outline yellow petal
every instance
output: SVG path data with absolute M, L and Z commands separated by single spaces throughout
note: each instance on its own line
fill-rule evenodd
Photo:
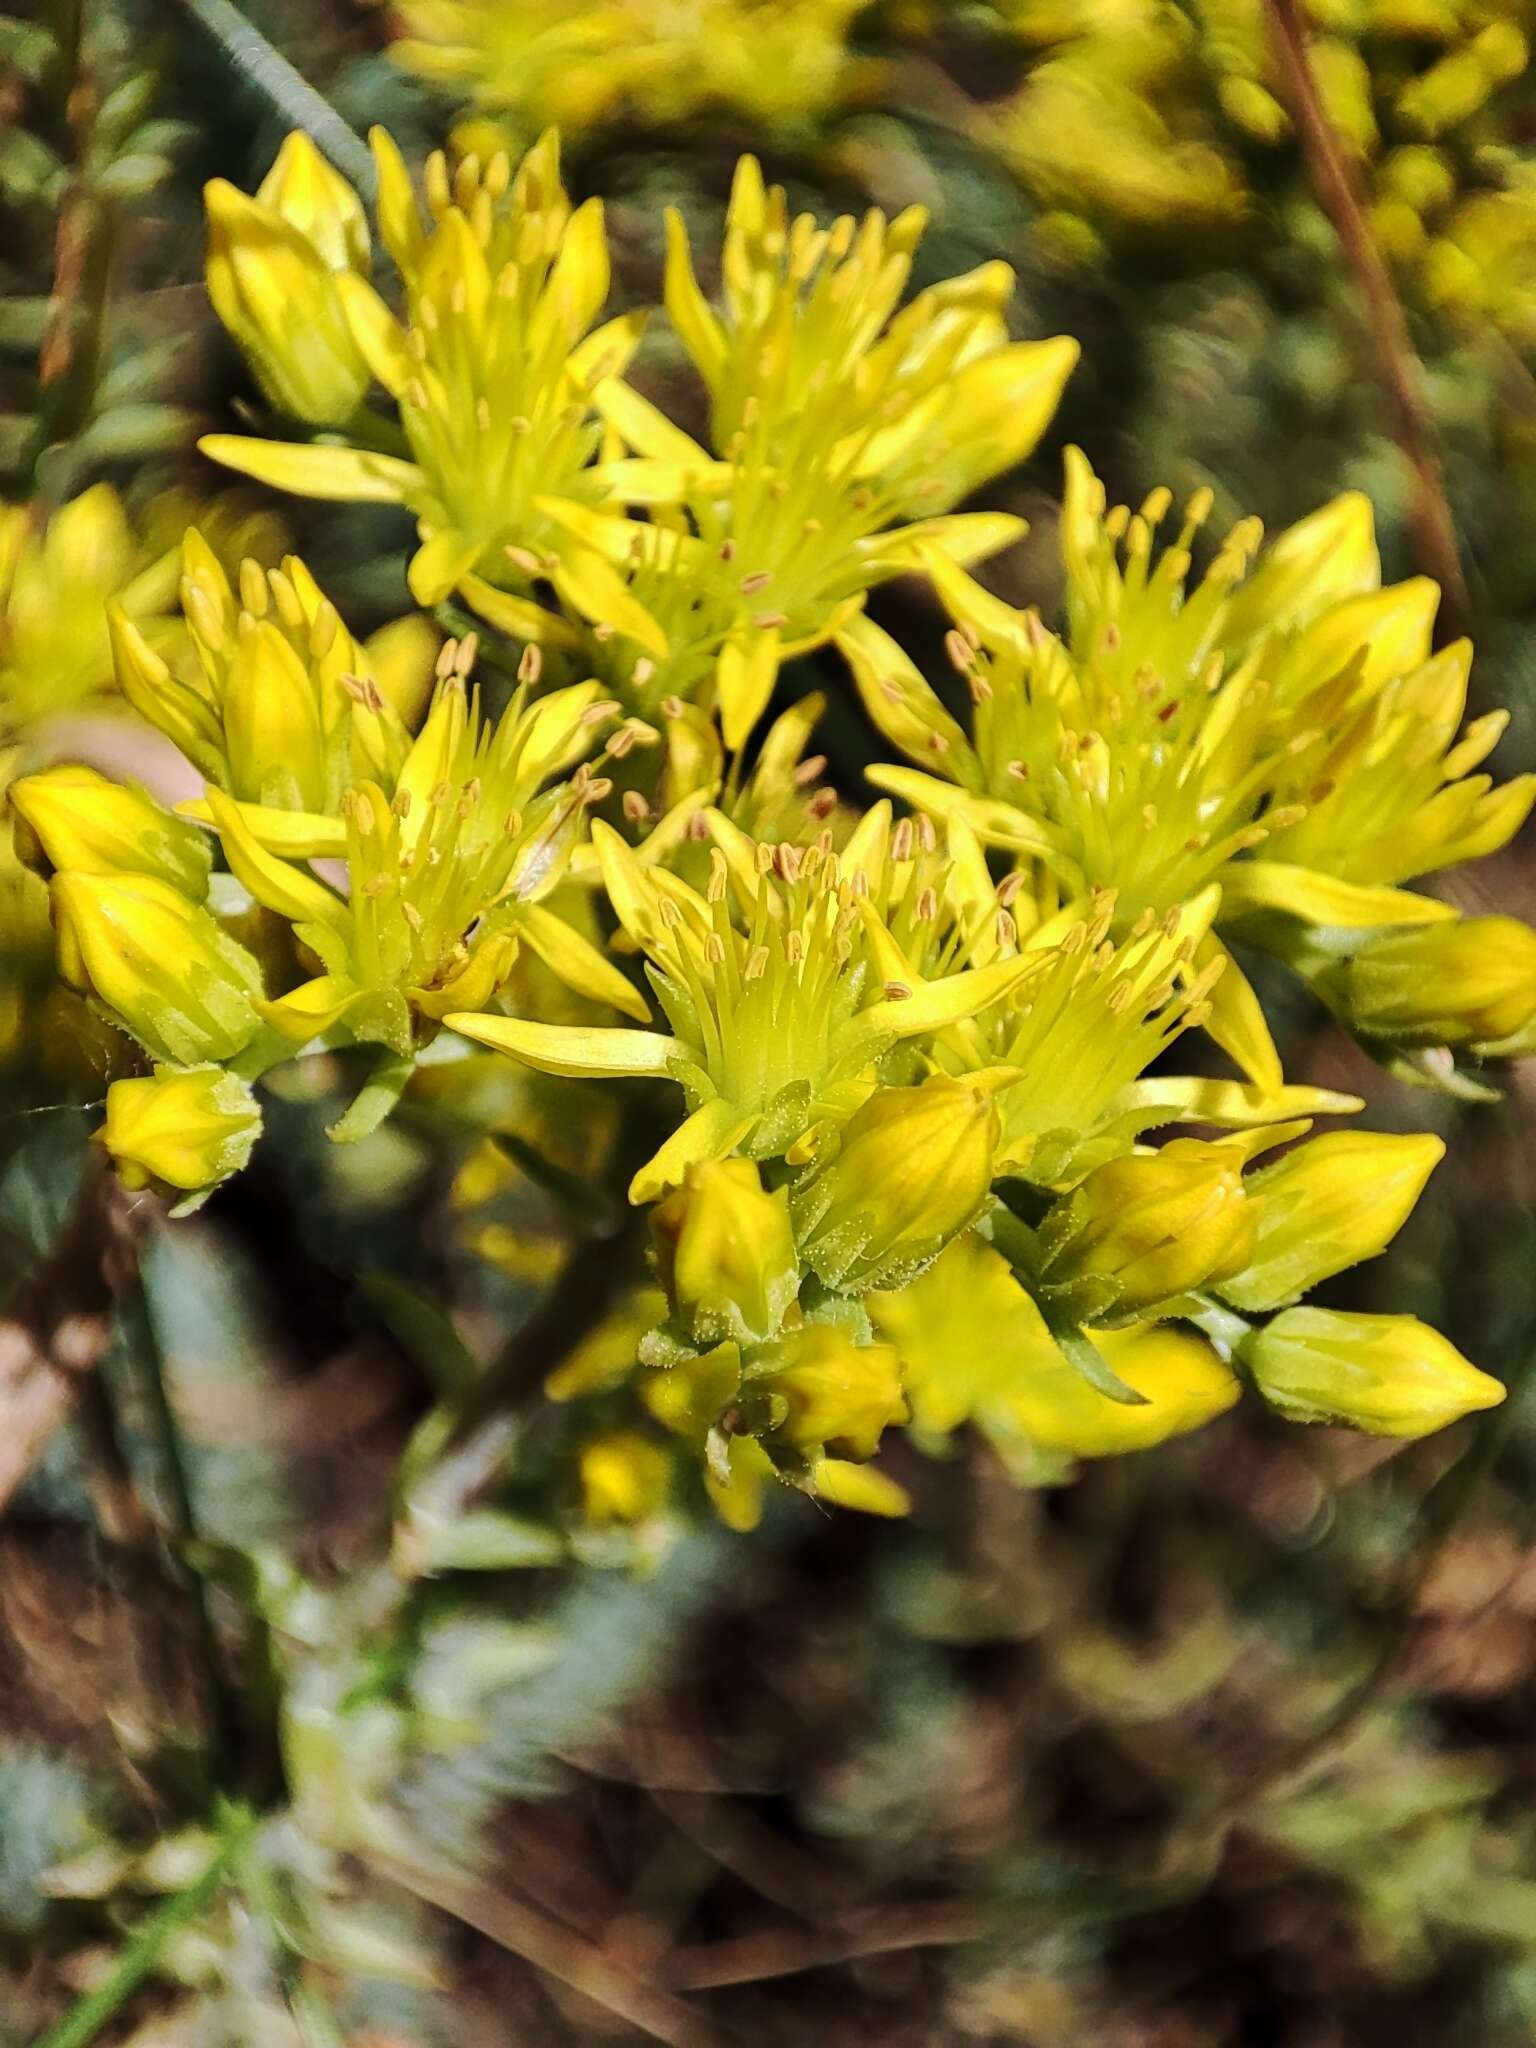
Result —
M 658 622 L 632 594 L 613 566 L 592 550 L 583 549 L 567 552 L 549 572 L 556 589 L 572 608 L 595 624 L 604 624 L 636 641 L 641 647 L 657 658 L 665 658 L 670 651 L 667 637 Z
M 721 648 L 717 666 L 717 686 L 725 746 L 734 751 L 742 747 L 769 703 L 778 674 L 780 655 L 780 637 L 777 627 L 733 634 Z
M 910 758 L 956 774 L 955 764 L 974 758 L 969 739 L 901 645 L 867 616 L 859 615 L 836 635 L 836 643 L 852 670 L 855 685 L 867 713 L 881 734 Z
M 518 1059 L 542 1071 L 562 1076 L 585 1077 L 666 1076 L 675 1060 L 684 1055 L 684 1048 L 673 1037 L 649 1031 L 555 1025 L 462 1011 L 448 1015 L 443 1021 L 459 1034 Z
M 584 644 L 581 633 L 562 617 L 530 600 L 501 591 L 476 574 L 463 574 L 459 580 L 459 592 L 478 614 L 494 627 L 514 638 L 543 646 L 576 650 Z
M 1281 912 L 1313 924 L 1353 928 L 1421 924 L 1452 918 L 1457 914 L 1451 906 L 1406 890 L 1353 883 L 1292 864 L 1258 859 L 1235 862 L 1222 873 L 1222 913 L 1224 922 L 1253 912 Z
M 594 946 L 557 915 L 540 905 L 528 904 L 520 911 L 517 928 L 526 945 L 570 988 L 596 1002 L 606 1004 L 646 1025 L 651 1013 L 645 999 L 630 980 Z
M 234 807 L 247 831 L 261 848 L 290 860 L 346 857 L 346 827 L 341 820 L 306 812 L 284 810 L 256 804 L 236 803 Z M 175 806 L 179 814 L 211 827 L 218 822 L 208 801 L 193 798 Z
M 417 550 L 409 564 L 407 578 L 412 595 L 420 605 L 429 607 L 442 601 L 453 591 L 463 577 L 473 571 L 485 549 L 483 543 L 469 539 L 455 528 L 442 528 L 430 535 Z
M 278 489 L 320 499 L 356 502 L 410 503 L 422 489 L 425 479 L 416 464 L 369 451 L 341 446 L 287 443 L 230 435 L 208 435 L 198 440 L 199 451 L 211 459 Z
M 682 1184 L 690 1166 L 727 1157 L 748 1134 L 757 1120 L 754 1115 L 744 1116 L 722 1098 L 716 1097 L 695 1110 L 633 1177 L 628 1190 L 629 1200 L 636 1205 L 655 1200 L 672 1188 Z
M 656 406 L 618 378 L 609 378 L 595 388 L 591 398 L 599 413 L 639 455 L 660 460 L 684 469 L 706 470 L 718 467 L 705 448 L 676 426 Z
M 365 993 L 349 977 L 325 975 L 313 979 L 274 1001 L 257 1002 L 257 1010 L 266 1022 L 284 1038 L 297 1045 L 301 1045 L 333 1028 Z
M 1208 933 L 1196 948 L 1195 965 L 1203 968 L 1219 957 L 1225 964 L 1208 997 L 1209 1009 L 1203 1028 L 1260 1090 L 1271 1094 L 1283 1085 L 1282 1065 L 1259 999 L 1236 961 L 1214 936 Z
M 293 921 L 319 923 L 333 930 L 346 930 L 349 908 L 336 894 L 300 868 L 266 851 L 246 825 L 241 807 L 210 785 L 204 793 L 231 869 L 256 900 Z

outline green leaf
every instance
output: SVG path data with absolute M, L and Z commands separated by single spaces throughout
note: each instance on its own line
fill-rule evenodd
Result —
M 414 1070 L 414 1054 L 401 1055 L 390 1053 L 380 1060 L 352 1103 L 339 1119 L 328 1127 L 327 1134 L 336 1145 L 356 1143 L 372 1134 L 393 1111 Z

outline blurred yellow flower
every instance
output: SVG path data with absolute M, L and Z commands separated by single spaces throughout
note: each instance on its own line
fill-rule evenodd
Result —
M 739 113 L 755 127 L 803 126 L 834 108 L 854 83 L 859 68 L 848 46 L 848 29 L 864 0 L 615 0 L 404 0 L 398 11 L 407 33 L 390 44 L 390 56 L 400 66 L 464 91 L 478 107 L 511 116 L 529 130 L 553 124 L 575 132 L 626 115 L 666 126 L 703 110 Z

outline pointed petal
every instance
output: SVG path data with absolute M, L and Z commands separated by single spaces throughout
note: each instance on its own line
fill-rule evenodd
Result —
M 1258 859 L 1235 862 L 1222 872 L 1223 921 L 1258 912 L 1281 912 L 1310 923 L 1351 929 L 1427 923 L 1456 917 L 1454 907 L 1406 890 L 1354 883 L 1292 864 Z
M 648 1031 L 554 1025 L 478 1013 L 457 1012 L 442 1020 L 457 1033 L 551 1074 L 579 1077 L 667 1076 L 673 1061 L 684 1055 L 684 1048 L 673 1037 Z
M 630 1202 L 637 1204 L 652 1201 L 682 1181 L 691 1165 L 724 1158 L 746 1137 L 758 1119 L 753 1115 L 743 1116 L 730 1104 L 718 1096 L 694 1111 L 634 1176 L 628 1190 Z
M 294 444 L 230 435 L 208 435 L 198 440 L 199 451 L 211 459 L 274 487 L 314 498 L 354 502 L 411 503 L 424 487 L 424 475 L 415 464 L 366 450 L 318 444 Z
M 651 1020 L 649 1006 L 630 980 L 591 943 L 553 912 L 538 904 L 525 905 L 518 917 L 518 933 L 526 945 L 570 988 L 596 1002 L 615 1008 L 645 1025 Z

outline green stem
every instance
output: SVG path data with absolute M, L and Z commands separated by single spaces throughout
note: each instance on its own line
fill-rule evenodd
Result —
M 201 1875 L 190 1886 L 166 1899 L 137 1926 L 120 1951 L 109 1977 L 77 2001 L 63 2018 L 34 2044 L 34 2048 L 86 2048 L 154 1970 L 172 1937 L 201 1913 L 215 1898 L 231 1861 L 254 1824 L 254 1816 L 243 1811 L 232 1817 L 220 1844 Z
M 376 182 L 372 159 L 365 144 L 327 101 L 229 0 L 180 0 L 186 10 L 218 45 L 237 72 L 259 91 L 292 126 L 305 132 L 370 205 L 374 197 Z
M 1206 1296 L 1198 1295 L 1190 1298 L 1199 1305 L 1191 1309 L 1187 1319 L 1201 1329 L 1228 1363 L 1238 1365 L 1244 1345 L 1254 1334 L 1254 1326 L 1243 1316 Z

